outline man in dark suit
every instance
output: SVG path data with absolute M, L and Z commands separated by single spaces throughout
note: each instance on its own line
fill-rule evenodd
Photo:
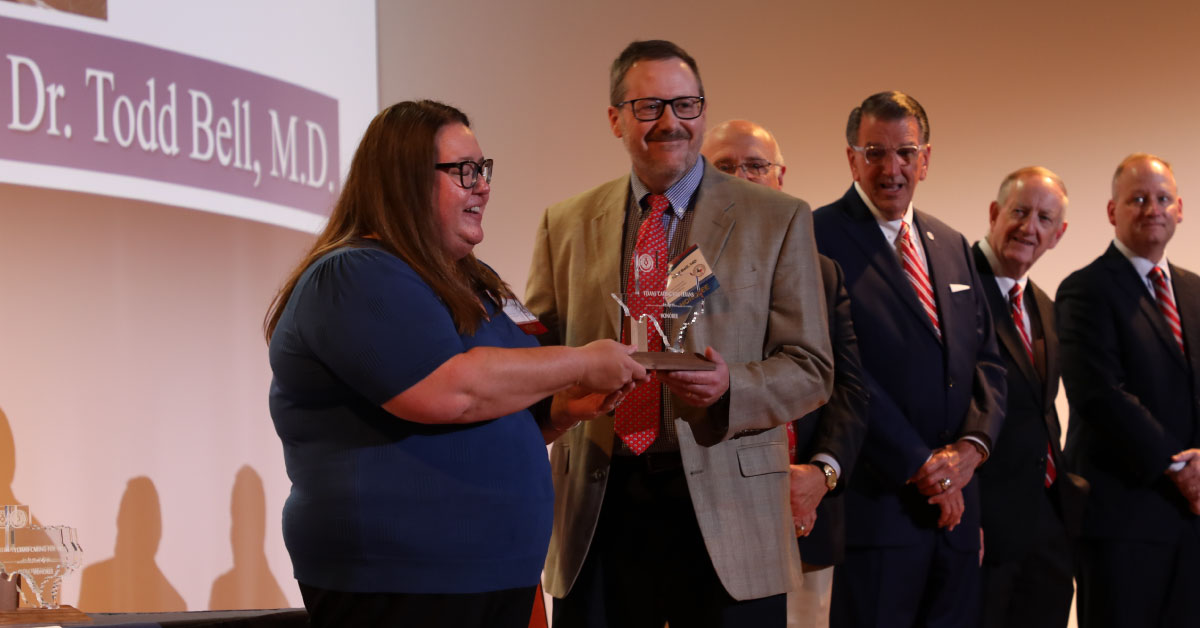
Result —
M 623 401 L 614 418 L 601 417 L 573 428 L 556 441 L 550 457 L 555 487 L 555 519 L 545 573 L 545 588 L 554 598 L 554 626 L 644 628 L 704 626 L 785 626 L 787 591 L 797 587 L 802 576 L 789 504 L 786 423 L 822 405 L 832 389 L 832 359 L 810 212 L 806 202 L 719 172 L 699 156 L 705 128 L 703 90 L 695 61 L 674 43 L 651 41 L 632 43 L 614 62 L 610 80 L 609 123 L 629 154 L 632 172 L 548 208 L 539 227 L 527 293 L 527 306 L 568 346 L 622 335 L 620 312 L 610 295 L 632 291 L 634 259 L 642 282 L 688 246 L 696 243 L 721 285 L 706 297 L 705 312 L 686 332 L 684 349 L 704 353 L 717 364 L 714 371 L 657 372 L 663 386 L 642 385 Z M 622 425 L 633 405 L 643 428 L 629 431 Z M 650 400 L 634 397 L 640 391 L 654 394 Z
M 844 507 L 842 493 L 865 437 L 867 396 L 850 313 L 849 298 L 844 286 L 842 271 L 833 260 L 820 255 L 821 273 L 827 307 L 834 361 L 835 377 L 833 395 L 825 406 L 789 424 L 791 502 L 804 573 L 803 587 L 788 594 L 788 628 L 828 627 L 834 565 L 840 563 L 844 552 Z M 732 120 L 717 125 L 707 134 L 701 152 L 718 170 L 781 191 L 786 168 L 778 142 L 768 130 L 750 121 Z
M 926 177 L 931 152 L 928 120 L 920 103 L 900 92 L 885 92 L 871 96 L 851 112 L 847 127 L 847 156 L 855 183 L 841 199 L 813 213 L 819 250 L 842 265 L 850 298 L 852 316 L 870 395 L 867 438 L 846 495 L 847 541 L 845 561 L 835 569 L 831 622 L 833 626 L 968 626 L 977 621 L 980 532 L 979 484 L 971 482 L 976 467 L 987 457 L 1001 427 L 1006 382 L 994 339 L 991 318 L 967 242 L 959 233 L 911 205 L 915 186 Z
M 1007 373 L 1006 419 L 988 464 L 979 470 L 985 550 L 982 579 L 981 627 L 987 628 L 1063 628 L 1068 624 L 1074 578 L 1072 541 L 1077 536 L 1083 503 L 1082 479 L 1067 474 L 1060 446 L 1060 425 L 1055 405 L 1059 384 L 1059 352 L 1052 301 L 1027 275 L 1032 266 L 1046 251 L 1055 247 L 1066 230 L 1067 191 L 1060 177 L 1044 167 L 1021 168 L 1003 179 L 996 200 L 990 204 L 988 235 L 973 246 L 975 261 L 992 314 L 998 343 Z
M 1111 626 L 1191 626 L 1200 615 L 1200 492 L 1200 360 L 1200 276 L 1167 262 L 1165 249 L 1183 215 L 1171 165 L 1156 156 L 1141 153 L 1128 156 L 1116 170 L 1107 211 L 1116 236 L 1102 257 L 1064 279 L 1057 293 L 1057 310 L 1063 361 L 1063 378 L 1071 408 L 1066 451 L 1068 464 L 1091 483 L 1080 547 L 1078 614 L 1080 628 Z

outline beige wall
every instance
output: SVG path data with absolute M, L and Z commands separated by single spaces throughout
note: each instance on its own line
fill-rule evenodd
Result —
M 733 117 L 750 118 L 770 128 L 780 139 L 789 168 L 784 189 L 818 207 L 842 195 L 850 183 L 843 128 L 850 109 L 872 92 L 896 88 L 918 97 L 930 115 L 933 147 L 930 178 L 917 189 L 916 205 L 941 217 L 975 241 L 986 229 L 986 209 L 1004 175 L 1023 165 L 1042 164 L 1060 173 L 1071 192 L 1070 228 L 1062 243 L 1032 273 L 1051 294 L 1065 275 L 1099 255 L 1111 237 L 1104 210 L 1112 171 L 1123 156 L 1134 151 L 1156 152 L 1174 163 L 1185 199 L 1200 173 L 1200 138 L 1191 111 L 1200 92 L 1193 78 L 1200 56 L 1193 35 L 1200 26 L 1200 6 L 1185 2 L 921 2 L 608 2 L 490 1 L 466 0 L 454 4 L 380 1 L 380 102 L 416 98 L 441 99 L 461 107 L 471 116 L 485 154 L 498 160 L 492 195 L 485 219 L 486 239 L 477 252 L 521 292 L 536 224 L 544 207 L 628 171 L 628 161 L 606 120 L 608 65 L 624 45 L 636 38 L 668 38 L 680 44 L 697 59 L 707 91 L 709 125 Z M 1174 262 L 1200 270 L 1200 248 L 1183 246 L 1192 230 L 1185 222 L 1167 253 Z

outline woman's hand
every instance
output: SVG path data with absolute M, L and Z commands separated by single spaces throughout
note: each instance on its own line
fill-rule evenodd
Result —
M 576 385 L 589 393 L 599 393 L 606 397 L 623 389 L 628 385 L 645 382 L 650 379 L 645 368 L 632 359 L 631 355 L 635 349 L 632 345 L 627 345 L 611 340 L 598 340 L 578 348 L 585 360 L 583 373 Z
M 581 387 L 575 386 L 554 396 L 551 408 L 551 422 L 557 427 L 568 428 L 578 422 L 592 419 L 596 417 L 610 413 L 622 402 L 625 397 L 636 385 L 632 381 L 618 390 L 608 394 L 590 393 Z

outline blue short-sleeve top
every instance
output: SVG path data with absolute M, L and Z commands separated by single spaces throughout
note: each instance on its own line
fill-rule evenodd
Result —
M 446 306 L 410 266 L 370 241 L 328 253 L 304 271 L 279 319 L 269 347 L 273 376 L 269 405 L 292 487 L 283 512 L 283 534 L 297 580 L 307 585 L 350 592 L 471 593 L 530 586 L 538 582 L 551 531 L 553 495 L 544 441 L 528 409 L 472 425 L 422 425 L 389 414 L 381 405 L 426 377 L 451 357 L 479 346 L 522 348 L 537 344 L 485 298 L 488 317 L 473 335 L 459 334 Z

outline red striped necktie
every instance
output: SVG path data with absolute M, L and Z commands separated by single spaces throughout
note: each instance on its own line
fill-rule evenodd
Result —
M 1185 347 L 1182 332 L 1180 317 L 1170 289 L 1167 284 L 1167 280 L 1165 274 L 1160 267 L 1156 266 L 1150 271 L 1149 276 L 1154 286 L 1158 306 L 1172 332 L 1181 352 L 1185 352 Z
M 931 322 L 938 337 L 941 337 L 938 313 L 930 279 L 917 253 L 908 223 L 902 223 L 897 241 L 903 270 L 914 290 L 918 299 Z
M 1023 291 L 1020 283 L 1015 283 L 1009 291 L 1010 311 L 1015 325 L 1023 342 L 1023 345 L 1031 364 L 1036 367 L 1031 339 L 1029 333 L 1026 328 L 1022 301 Z
M 1024 311 L 1022 304 L 1023 291 L 1020 283 L 1015 283 L 1009 291 L 1010 311 L 1015 325 L 1023 342 L 1024 348 L 1031 364 L 1036 370 L 1032 342 L 1029 333 L 1026 329 Z M 1053 456 L 1053 449 L 1051 443 L 1047 440 L 1047 461 L 1044 476 L 1044 485 L 1047 489 L 1053 484 L 1057 476 L 1056 467 Z

